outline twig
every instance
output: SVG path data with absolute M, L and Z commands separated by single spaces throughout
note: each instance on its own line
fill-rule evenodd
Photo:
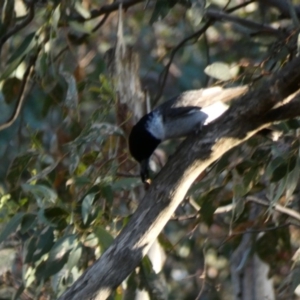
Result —
M 203 281 L 201 288 L 198 295 L 197 296 L 195 300 L 200 300 L 205 288 L 206 282 L 207 267 L 207 263 L 205 257 L 205 247 L 203 247 L 203 253 L 204 263 L 202 275 L 200 278 L 200 280 L 202 276 Z
M 218 21 L 225 20 L 239 24 L 247 28 L 265 33 L 270 34 L 276 35 L 277 36 L 281 36 L 281 31 L 274 28 L 270 26 L 263 24 L 250 20 L 243 19 L 236 16 L 233 16 L 218 10 L 212 9 L 208 9 L 206 13 L 206 16 L 210 17 L 215 19 L 215 21 L 220 20 Z
M 90 12 L 90 16 L 89 18 L 85 18 L 80 15 L 73 16 L 70 16 L 70 20 L 72 21 L 83 22 L 96 18 L 102 15 L 107 15 L 114 11 L 118 10 L 118 9 L 121 3 L 123 8 L 123 9 L 127 10 L 126 9 L 136 4 L 145 1 L 143 0 L 126 0 L 122 1 L 117 1 L 111 4 L 102 6 L 101 8 L 93 10 Z
M 211 19 L 204 24 L 202 28 L 184 39 L 172 50 L 169 61 L 162 72 L 159 77 L 160 87 L 158 92 L 154 100 L 154 105 L 156 105 L 163 92 L 163 91 L 166 81 L 169 71 L 169 69 L 178 50 L 184 46 L 187 42 L 193 39 L 195 39 L 196 42 L 200 36 L 215 22 Z
M 250 1 L 246 1 L 240 4 L 228 9 L 226 9 L 226 12 L 229 13 L 234 12 L 234 11 L 244 7 L 252 3 L 257 1 L 255 0 L 248 0 Z
M 197 218 L 200 217 L 200 214 L 189 214 L 191 215 L 186 215 L 174 217 L 170 218 L 170 221 L 181 221 L 192 220 Z
M 22 80 L 16 108 L 13 114 L 9 120 L 1 125 L 0 126 L 0 131 L 5 129 L 9 127 L 15 122 L 19 115 L 21 111 L 23 104 L 28 92 L 29 88 L 29 81 L 32 76 L 32 74 L 34 69 L 33 67 L 35 63 L 39 53 L 40 49 L 38 49 L 36 55 L 32 56 L 30 60 L 27 68 L 25 72 Z
M 93 33 L 99 29 L 105 22 L 107 19 L 109 15 L 109 13 L 106 13 L 99 23 L 95 26 L 92 30 Z
M 195 39 L 195 43 L 199 38 L 216 20 L 214 16 L 208 16 L 209 20 L 205 23 L 201 29 L 186 38 L 179 43 L 172 51 L 170 56 L 169 61 L 165 67 L 164 68 L 159 77 L 159 85 L 160 87 L 158 92 L 154 99 L 153 103 L 154 107 L 158 102 L 163 92 L 168 74 L 169 73 L 169 69 L 178 50 L 182 47 L 189 41 L 193 39 Z M 232 12 L 245 6 L 255 1 L 253 0 L 244 3 L 240 5 L 235 6 L 227 10 L 225 10 L 227 13 Z M 226 9 L 227 5 L 223 8 Z
M 138 174 L 134 174 L 121 172 L 117 172 L 116 175 L 116 176 L 120 177 L 133 178 L 138 178 L 141 176 Z
M 279 204 L 275 204 L 273 205 L 269 202 L 261 199 L 254 196 L 248 196 L 246 199 L 246 201 L 250 201 L 265 206 L 270 207 L 279 212 L 287 215 L 297 220 L 298 221 L 300 221 L 300 214 L 298 213 L 294 210 L 284 207 Z
M 109 15 L 109 13 L 108 13 L 104 15 L 104 16 L 101 20 L 91 31 L 91 33 L 93 33 L 97 31 L 105 22 L 107 19 Z M 55 61 L 70 48 L 70 45 L 69 45 L 67 46 L 66 46 L 62 49 L 60 51 L 55 57 L 53 61 Z M 84 40 L 89 37 L 90 33 L 87 33 L 83 34 L 78 37 L 72 37 L 78 42 Z M 69 35 L 70 37 L 70 34 Z
M 24 18 L 22 22 L 17 23 L 14 27 L 8 30 L 7 31 L 0 39 L 0 53 L 4 43 L 13 35 L 24 28 L 26 26 L 33 20 L 34 16 L 34 8 L 35 0 L 34 2 L 33 0 L 29 2 L 29 11 L 25 18 Z

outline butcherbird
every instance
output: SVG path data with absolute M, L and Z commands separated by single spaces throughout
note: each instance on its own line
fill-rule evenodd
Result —
M 229 106 L 225 103 L 240 95 L 246 91 L 247 87 L 240 87 L 224 89 L 220 87 L 214 87 L 210 88 L 190 91 L 181 94 L 165 102 L 157 107 L 149 113 L 143 116 L 133 127 L 129 136 L 129 149 L 132 156 L 136 161 L 140 163 L 140 172 L 141 178 L 144 183 L 149 179 L 149 160 L 154 151 L 161 142 L 170 139 L 184 137 L 195 131 L 201 129 L 203 125 L 206 125 L 217 118 L 226 111 Z

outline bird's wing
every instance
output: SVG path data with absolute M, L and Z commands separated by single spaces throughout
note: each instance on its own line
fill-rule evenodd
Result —
M 157 109 L 161 109 L 163 110 L 184 107 L 201 107 L 203 108 L 211 105 L 216 102 L 228 102 L 237 97 L 243 95 L 248 89 L 247 85 L 240 87 L 229 88 L 215 87 L 207 88 L 205 89 L 193 90 L 181 93 L 181 94 L 166 101 L 157 107 Z
M 166 118 L 173 118 L 171 119 L 181 118 L 186 116 L 190 114 L 195 112 L 199 112 L 201 109 L 201 107 L 195 106 L 188 106 L 186 107 L 171 107 L 167 112 L 165 115 Z

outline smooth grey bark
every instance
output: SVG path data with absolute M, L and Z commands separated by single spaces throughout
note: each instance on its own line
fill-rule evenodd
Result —
M 275 121 L 300 116 L 300 99 L 299 94 L 291 95 L 299 90 L 300 78 L 300 56 L 288 64 L 275 76 L 264 82 L 257 88 L 249 91 L 241 97 L 218 119 L 204 128 L 202 132 L 188 137 L 181 145 L 175 154 L 169 158 L 168 162 L 155 179 L 129 222 L 106 252 L 58 299 L 62 300 L 106 299 L 110 294 L 135 268 L 139 263 L 174 212 L 199 174 L 226 152 L 251 137 L 258 131 Z M 282 105 L 281 107 L 273 108 L 277 105 Z

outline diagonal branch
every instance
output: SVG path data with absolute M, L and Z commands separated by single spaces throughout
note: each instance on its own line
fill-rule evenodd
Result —
M 237 100 L 220 118 L 206 126 L 200 134 L 191 135 L 186 139 L 154 180 L 133 216 L 114 242 L 95 264 L 88 269 L 59 299 L 63 300 L 80 299 L 106 299 L 109 295 L 134 269 L 139 263 L 185 196 L 189 188 L 200 173 L 229 150 L 245 141 L 270 123 L 271 119 L 264 117 L 275 105 L 284 103 L 284 100 L 299 89 L 300 77 L 300 56 L 282 69 L 279 73 L 263 83 L 259 88 L 251 90 Z

